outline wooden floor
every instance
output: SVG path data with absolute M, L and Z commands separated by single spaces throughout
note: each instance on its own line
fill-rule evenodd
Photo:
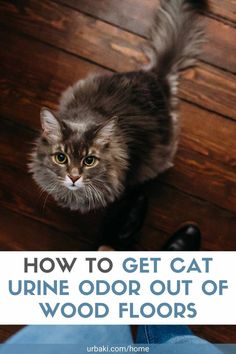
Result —
M 50 198 L 40 194 L 27 171 L 27 155 L 39 127 L 39 111 L 42 106 L 56 108 L 60 92 L 77 80 L 92 72 L 126 71 L 137 69 L 147 61 L 141 50 L 154 8 L 158 5 L 158 0 L 41 0 L 0 1 L 0 68 L 1 76 L 0 113 L 1 117 L 0 152 L 1 171 L 0 176 L 0 250 L 94 250 L 98 228 L 101 222 L 102 213 L 94 213 L 84 216 L 58 208 Z M 206 15 L 208 39 L 198 67 L 187 72 L 183 77 L 180 88 L 182 129 L 180 144 L 174 168 L 149 186 L 150 206 L 139 247 L 148 250 L 157 250 L 183 221 L 193 220 L 199 223 L 203 233 L 203 250 L 236 250 L 236 77 L 236 0 L 210 0 L 211 9 Z M 194 326 L 195 332 L 215 343 L 236 343 L 236 326 Z M 0 342 L 6 338 L 19 327 L 13 326 L 0 326 Z

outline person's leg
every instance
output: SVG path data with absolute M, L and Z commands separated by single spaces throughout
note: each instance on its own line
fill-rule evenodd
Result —
M 12 337 L 5 343 L 0 346 L 0 354 L 79 354 L 77 353 L 84 354 L 90 352 L 97 352 L 102 350 L 105 351 L 110 352 L 110 347 L 123 346 L 131 345 L 133 342 L 129 326 L 110 326 L 68 325 L 46 326 L 27 326 Z
M 138 328 L 136 343 L 148 343 L 153 344 L 173 343 L 192 342 L 201 344 L 206 343 L 206 341 L 194 335 L 188 326 L 180 325 L 143 325 Z
M 207 354 L 217 354 L 221 353 L 215 346 L 203 339 L 199 337 L 195 336 L 188 326 L 180 325 L 143 325 L 138 327 L 137 335 L 135 343 L 140 344 L 159 344 L 163 346 L 161 350 L 163 354 L 167 353 L 170 354 L 183 354 L 191 352 L 192 354 L 196 353 Z
M 11 344 L 81 344 L 90 346 L 94 345 L 98 346 L 115 344 L 116 345 L 132 344 L 132 338 L 130 328 L 129 326 L 117 326 L 119 325 L 112 326 L 104 325 L 100 326 L 92 325 L 47 325 L 38 326 L 27 326 L 9 339 L 6 343 Z

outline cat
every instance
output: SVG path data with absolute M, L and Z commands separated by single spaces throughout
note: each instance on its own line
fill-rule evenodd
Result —
M 179 75 L 181 71 L 194 65 L 199 55 L 200 47 L 204 40 L 203 28 L 198 14 L 206 9 L 206 2 L 202 0 L 161 0 L 159 9 L 156 14 L 149 33 L 150 46 L 147 52 L 150 59 L 150 66 L 133 72 L 105 75 L 95 75 L 79 81 L 69 88 L 62 94 L 58 111 L 54 113 L 47 108 L 42 108 L 41 115 L 42 132 L 35 145 L 31 158 L 30 169 L 37 184 L 45 191 L 52 195 L 59 205 L 84 213 L 94 209 L 105 207 L 114 200 L 119 199 L 124 191 L 154 178 L 172 166 L 177 147 L 179 133 L 177 92 Z

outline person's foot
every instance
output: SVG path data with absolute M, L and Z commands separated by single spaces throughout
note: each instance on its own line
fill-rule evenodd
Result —
M 186 223 L 175 232 L 170 238 L 167 242 L 162 249 L 164 251 L 198 251 L 200 250 L 201 242 L 201 233 L 199 228 L 196 224 L 189 222 L 190 223 Z
M 119 202 L 119 205 L 112 208 L 107 212 L 104 222 L 101 229 L 100 233 L 99 246 L 100 244 L 99 250 L 129 250 L 132 245 L 136 242 L 138 237 L 138 233 L 142 227 L 145 217 L 147 210 L 148 201 L 146 196 L 140 191 L 134 191 L 133 193 L 129 194 L 126 198 Z

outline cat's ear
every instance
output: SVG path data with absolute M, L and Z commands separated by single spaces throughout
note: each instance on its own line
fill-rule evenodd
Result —
M 43 130 L 43 136 L 51 142 L 57 142 L 61 137 L 61 127 L 59 122 L 53 113 L 47 108 L 42 108 L 40 114 L 41 121 L 41 125 Z
M 102 144 L 102 145 L 110 142 L 113 136 L 117 125 L 118 117 L 116 116 L 114 116 L 107 122 L 100 127 L 97 131 L 96 137 L 95 139 L 98 144 Z

